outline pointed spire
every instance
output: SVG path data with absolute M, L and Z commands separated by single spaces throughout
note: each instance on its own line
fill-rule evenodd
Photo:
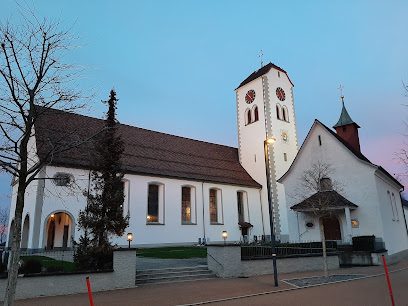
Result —
M 334 128 L 346 125 L 352 124 L 356 124 L 357 127 L 360 128 L 360 126 L 353 121 L 347 111 L 344 102 L 344 97 L 343 95 L 341 96 L 342 102 L 342 109 L 340 117 L 338 121 L 333 127 Z

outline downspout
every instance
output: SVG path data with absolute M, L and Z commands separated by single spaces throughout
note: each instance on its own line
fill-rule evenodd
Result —
M 203 188 L 204 182 L 202 182 L 202 208 L 203 216 L 202 214 L 203 220 L 203 238 L 206 238 L 205 229 L 205 222 L 204 211 L 205 213 L 204 204 L 204 190 Z
M 298 239 L 299 243 L 301 239 L 300 229 L 299 218 L 299 212 L 296 212 L 297 220 L 298 233 L 299 239 L 298 237 L 299 241 Z

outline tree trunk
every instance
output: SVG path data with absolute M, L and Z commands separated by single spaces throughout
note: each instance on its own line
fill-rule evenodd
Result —
M 11 229 L 12 233 L 11 247 L 11 251 L 10 266 L 8 271 L 8 275 L 6 292 L 5 296 L 4 305 L 14 305 L 15 296 L 20 256 L 21 231 L 22 223 L 22 216 L 24 205 L 24 197 L 26 188 L 25 181 L 25 177 L 23 181 L 19 181 L 18 193 L 17 194 L 15 214 L 14 221 L 14 228 Z
M 324 275 L 325 279 L 328 279 L 329 275 L 328 273 L 327 256 L 326 244 L 324 230 L 323 217 L 320 217 L 320 227 L 322 242 L 323 253 L 324 269 Z

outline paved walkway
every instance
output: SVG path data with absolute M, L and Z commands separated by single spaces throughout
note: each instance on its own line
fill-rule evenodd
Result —
M 362 274 L 379 276 L 344 282 L 300 289 L 281 280 L 287 279 L 320 275 L 322 271 L 286 274 L 279 275 L 279 287 L 273 287 L 273 275 L 265 275 L 247 278 L 219 279 L 142 286 L 134 288 L 93 293 L 95 305 L 177 305 L 212 302 L 216 304 L 237 305 L 367 305 L 391 305 L 383 267 L 363 267 L 356 268 L 333 270 L 329 274 Z M 389 266 L 391 277 L 396 305 L 408 305 L 408 260 Z M 47 297 L 17 301 L 15 305 L 89 305 L 88 294 L 77 294 L 67 296 Z

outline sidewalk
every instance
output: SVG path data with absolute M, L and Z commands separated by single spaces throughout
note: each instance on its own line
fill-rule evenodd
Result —
M 261 305 L 284 299 L 288 304 L 281 301 L 275 305 L 294 305 L 297 297 L 297 302 L 302 301 L 302 305 L 336 305 L 336 302 L 341 302 L 343 297 L 349 299 L 347 305 L 361 305 L 361 298 L 365 305 L 383 305 L 389 301 L 389 296 L 386 281 L 384 276 L 368 278 L 342 283 L 338 283 L 303 289 L 299 289 L 282 281 L 288 279 L 322 275 L 322 270 L 313 272 L 295 273 L 279 275 L 279 287 L 273 287 L 273 275 L 265 275 L 247 278 L 221 279 L 139 286 L 135 288 L 101 292 L 95 292 L 93 296 L 95 305 L 175 305 L 190 304 L 269 292 L 287 290 L 291 291 L 282 292 L 226 301 L 222 301 L 222 304 Z M 401 302 L 396 305 L 408 305 L 408 259 L 399 263 L 389 266 L 389 271 L 400 271 L 391 274 L 391 283 L 395 283 L 394 296 Z M 87 293 L 67 296 L 47 297 L 15 301 L 17 305 L 90 305 Z M 329 274 L 354 274 L 375 275 L 384 273 L 384 267 L 364 267 L 333 270 Z M 92 275 L 90 279 L 92 287 Z

